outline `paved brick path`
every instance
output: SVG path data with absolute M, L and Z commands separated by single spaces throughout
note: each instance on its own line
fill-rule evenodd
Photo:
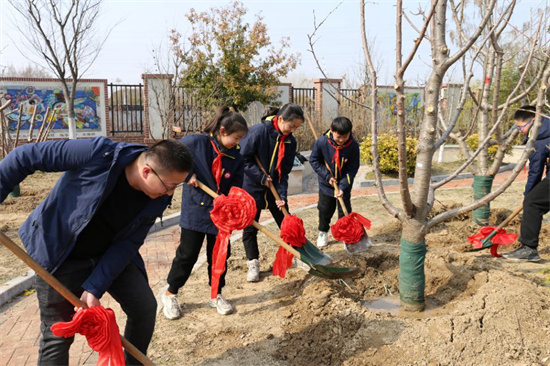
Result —
M 38 353 L 39 331 L 40 321 L 36 293 L 25 296 L 21 296 L 0 308 L 0 366 L 11 366 L 36 365 Z M 179 241 L 179 226 L 173 226 L 149 235 L 141 252 L 146 264 L 151 286 L 156 292 L 163 285 L 176 248 Z M 84 337 L 77 335 L 70 351 L 70 365 L 95 365 L 98 357 L 88 346 Z M 291 211 L 316 203 L 318 199 L 318 194 L 303 194 L 292 196 L 289 201 Z M 119 328 L 124 329 L 124 322 L 121 309 L 118 305 L 108 294 L 101 301 L 103 306 L 113 308 L 119 318 Z M 444 186 L 445 189 L 471 186 L 473 179 L 465 179 L 451 182 Z M 353 190 L 353 196 L 376 194 L 376 188 L 361 188 Z M 493 184 L 500 185 L 511 173 L 505 172 L 497 175 Z M 386 188 L 387 193 L 399 191 L 397 186 L 391 186 Z M 526 175 L 523 171 L 516 179 L 516 181 L 526 181 Z M 264 217 L 270 217 L 269 213 Z

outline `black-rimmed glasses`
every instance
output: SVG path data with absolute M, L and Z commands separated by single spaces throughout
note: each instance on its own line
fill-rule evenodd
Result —
M 146 162 L 146 166 L 148 166 L 151 170 L 151 171 L 159 180 L 162 184 L 166 190 L 164 193 L 167 193 L 176 190 L 176 189 L 186 183 L 183 182 L 172 187 L 170 187 L 167 185 L 165 183 L 160 177 L 158 173 L 148 164 Z

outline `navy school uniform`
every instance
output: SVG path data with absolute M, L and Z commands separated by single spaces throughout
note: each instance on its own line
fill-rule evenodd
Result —
M 276 207 L 275 200 L 269 188 L 264 185 L 267 177 L 256 163 L 255 157 L 257 156 L 264 167 L 272 178 L 273 184 L 282 200 L 287 201 L 288 176 L 293 167 L 297 144 L 295 137 L 291 134 L 284 138 L 285 150 L 284 156 L 281 162 L 281 170 L 280 175 L 276 168 L 280 143 L 283 136 L 273 126 L 273 116 L 258 124 L 251 127 L 241 143 L 241 153 L 244 159 L 244 176 L 243 189 L 253 196 L 257 208 L 256 221 L 258 220 L 262 209 L 268 208 L 280 228 L 284 214 Z M 248 226 L 243 231 L 243 242 L 248 260 L 259 259 L 259 252 L 257 240 L 257 229 L 252 226 Z
M 319 224 L 318 229 L 322 232 L 328 232 L 330 225 L 330 221 L 337 207 L 337 203 L 333 186 L 329 184 L 331 175 L 326 166 L 325 161 L 329 164 L 331 171 L 338 183 L 338 187 L 343 193 L 343 200 L 348 212 L 352 211 L 350 199 L 351 199 L 351 190 L 355 176 L 359 168 L 359 146 L 352 136 L 343 145 L 340 149 L 340 170 L 334 159 L 336 151 L 336 143 L 332 138 L 332 133 L 329 129 L 325 134 L 317 139 L 314 145 L 310 158 L 310 164 L 318 176 L 319 188 L 319 199 L 318 203 L 319 217 Z M 343 210 L 338 203 L 338 214 L 339 218 L 344 216 Z
M 175 294 L 185 284 L 191 273 L 192 269 L 198 258 L 205 236 L 207 241 L 207 252 L 209 283 L 210 284 L 212 269 L 212 254 L 218 232 L 210 217 L 210 212 L 213 208 L 213 198 L 199 188 L 184 185 L 183 189 L 180 220 L 181 234 L 180 242 L 167 279 L 169 285 L 168 291 Z M 232 186 L 242 187 L 243 178 L 243 159 L 239 152 L 239 146 L 232 149 L 223 149 L 213 137 L 202 134 L 184 136 L 181 141 L 188 147 L 193 157 L 193 171 L 189 173 L 189 178 L 195 173 L 198 180 L 219 194 L 228 194 Z M 212 164 L 217 155 L 212 144 L 222 153 L 222 174 L 219 188 L 218 188 L 211 170 Z M 220 293 L 225 284 L 226 271 L 221 275 L 218 291 Z M 227 258 L 231 257 L 229 246 Z

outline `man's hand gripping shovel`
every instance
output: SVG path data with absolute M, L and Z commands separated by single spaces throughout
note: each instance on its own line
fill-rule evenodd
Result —
M 335 181 L 334 176 L 327 162 L 325 161 L 326 167 L 332 178 L 332 183 L 336 196 L 345 216 L 338 220 L 335 225 L 331 228 L 334 237 L 338 240 L 344 241 L 346 251 L 350 254 L 354 254 L 368 249 L 372 244 L 372 243 L 365 229 L 369 229 L 371 224 L 369 220 L 356 213 L 349 214 L 339 189 L 338 185 Z M 308 124 L 316 141 L 318 137 L 310 118 L 307 114 L 305 116 Z M 346 229 L 351 232 L 345 235 L 342 235 Z M 347 242 L 346 239 L 349 241 L 350 236 L 354 238 L 352 242 Z
M 273 240 L 280 246 L 284 248 L 298 259 L 307 264 L 310 268 L 309 273 L 316 276 L 329 279 L 335 279 L 355 277 L 361 272 L 356 268 L 341 268 L 333 267 L 317 264 L 313 264 L 311 260 L 308 256 L 302 254 L 293 247 L 285 242 L 279 237 L 268 230 L 263 226 L 254 220 L 252 225 Z M 218 195 L 218 194 L 201 182 L 197 181 L 198 187 L 215 199 Z

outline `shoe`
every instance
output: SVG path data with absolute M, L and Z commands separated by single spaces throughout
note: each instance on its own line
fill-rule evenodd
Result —
M 260 271 L 260 263 L 258 259 L 255 259 L 247 261 L 247 265 L 249 269 L 247 275 L 247 281 L 250 282 L 258 282 L 260 278 L 259 279 Z
M 506 253 L 502 255 L 504 258 L 517 261 L 522 261 L 537 262 L 541 259 L 538 253 L 537 249 L 531 248 L 524 245 L 519 248 L 509 253 Z
M 319 248 L 323 248 L 328 246 L 328 233 L 326 232 L 319 231 L 319 233 L 317 241 L 317 247 Z
M 165 287 L 162 292 L 161 299 L 163 306 L 163 312 L 166 318 L 172 320 L 177 319 L 181 317 L 181 311 L 180 306 L 178 302 L 176 294 L 172 294 L 168 295 L 166 294 L 168 287 Z
M 208 305 L 212 308 L 217 308 L 217 312 L 222 315 L 226 315 L 230 314 L 234 312 L 234 307 L 220 294 L 218 294 L 216 299 L 211 299 Z

